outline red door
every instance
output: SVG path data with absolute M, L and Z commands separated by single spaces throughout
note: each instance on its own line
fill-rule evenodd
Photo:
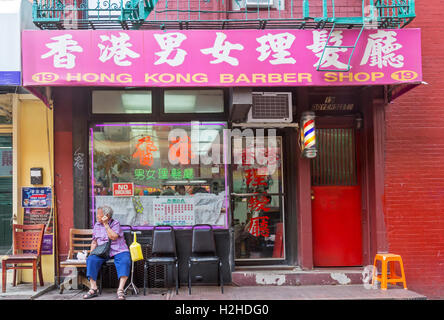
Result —
M 359 159 L 357 149 L 356 129 L 323 129 L 317 128 L 316 136 L 319 150 L 318 155 L 311 163 L 312 185 L 312 216 L 313 238 L 313 251 L 314 265 L 319 267 L 336 266 L 357 266 L 362 265 L 362 235 L 361 212 L 361 191 L 359 175 Z

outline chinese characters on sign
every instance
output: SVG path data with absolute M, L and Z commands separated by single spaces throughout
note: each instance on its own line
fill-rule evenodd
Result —
M 50 187 L 22 187 L 22 208 L 46 208 L 51 207 L 52 192 Z
M 249 232 L 253 235 L 257 237 L 261 236 L 265 237 L 269 237 L 269 233 L 268 222 L 269 217 L 267 216 L 263 216 L 261 217 L 257 217 L 251 218 L 250 226 L 249 228 Z
M 270 210 L 270 208 L 266 206 L 270 203 L 270 197 L 266 194 L 269 186 L 268 183 L 268 175 L 260 173 L 267 173 L 268 170 L 262 170 L 265 168 L 254 168 L 250 167 L 248 158 L 252 156 L 251 153 L 247 147 L 242 154 L 244 164 L 248 167 L 244 171 L 247 190 L 252 191 L 258 195 L 251 196 L 248 198 L 247 207 L 252 216 L 250 217 L 248 232 L 257 237 L 262 236 L 267 237 L 269 236 L 268 221 L 268 216 L 262 215 Z
M 136 146 L 136 152 L 133 153 L 133 158 L 139 158 L 140 164 L 146 166 L 151 166 L 153 163 L 153 156 L 152 152 L 157 150 L 157 148 L 152 141 L 150 136 L 146 136 L 138 140 L 138 144 Z
M 177 180 L 180 179 L 194 179 L 194 168 L 174 168 L 170 169 L 166 168 L 160 168 L 156 170 L 154 169 L 134 169 L 134 179 L 136 180 L 145 181 L 161 179 L 169 179 L 170 177 Z
M 182 42 L 187 38 L 184 34 L 180 33 L 169 33 L 165 34 L 153 34 L 162 51 L 154 53 L 160 57 L 154 64 L 156 65 L 166 63 L 174 67 L 180 65 L 184 62 L 187 52 L 184 50 L 179 48 Z
M 345 48 L 327 48 L 323 56 L 323 54 L 326 43 L 328 37 L 329 31 L 325 30 L 317 31 L 319 30 L 313 30 L 313 44 L 306 47 L 309 49 L 319 58 L 317 62 L 312 66 L 316 67 L 320 64 L 320 68 L 334 67 L 342 70 L 347 68 L 347 64 L 339 61 L 339 52 L 345 52 L 349 49 Z M 331 45 L 337 47 L 343 45 L 343 40 L 342 31 L 334 31 L 331 35 L 328 45 Z M 319 62 L 322 56 L 322 62 Z
M 280 86 L 287 84 L 309 85 L 364 84 L 388 84 L 402 82 L 422 81 L 421 54 L 416 48 L 420 47 L 420 33 L 419 29 L 381 30 L 367 29 L 358 37 L 359 30 L 342 30 L 333 32 L 329 38 L 329 30 L 226 30 L 222 31 L 198 30 L 163 32 L 149 30 L 131 31 L 50 31 L 43 33 L 25 31 L 23 35 L 24 85 L 57 84 L 90 85 L 109 85 L 120 86 L 130 83 L 134 86 L 212 86 L 259 86 L 263 85 Z M 355 43 L 358 39 L 350 64 L 352 71 L 345 73 L 339 71 L 346 69 Z M 338 72 L 316 72 L 318 66 L 323 69 L 338 70 Z
M 41 56 L 42 60 L 53 56 L 53 64 L 55 68 L 62 68 L 71 69 L 75 67 L 76 56 L 73 52 L 83 52 L 83 48 L 79 46 L 77 41 L 72 40 L 72 35 L 68 34 L 63 35 L 51 38 L 55 42 L 47 43 L 46 46 L 51 50 L 42 55 Z
M 283 33 L 275 35 L 269 34 L 256 39 L 256 40 L 262 45 L 255 50 L 262 54 L 258 58 L 259 61 L 263 61 L 267 59 L 273 51 L 273 58 L 275 59 L 270 59 L 269 62 L 274 65 L 281 64 L 295 64 L 296 60 L 292 57 L 290 51 L 288 51 L 292 46 L 295 39 L 295 36 L 289 33 Z
M 101 62 L 105 62 L 113 58 L 114 63 L 119 66 L 130 66 L 133 62 L 126 60 L 128 57 L 133 59 L 141 56 L 137 53 L 128 48 L 130 48 L 133 45 L 129 43 L 130 37 L 125 33 L 119 32 L 119 37 L 113 35 L 109 36 L 105 35 L 100 36 L 102 43 L 98 44 L 98 46 L 100 49 L 100 55 L 99 59 Z M 111 43 L 107 45 L 102 44 L 105 42 Z
M 194 206 L 194 199 L 189 197 L 176 197 L 174 198 L 164 198 L 154 199 L 153 204 L 155 225 L 163 225 L 165 224 L 182 226 L 191 225 L 195 225 Z
M 378 30 L 375 34 L 369 35 L 368 41 L 363 57 L 361 61 L 361 65 L 369 64 L 371 67 L 376 66 L 380 69 L 389 65 L 395 68 L 400 68 L 404 66 L 404 56 L 400 54 L 394 53 L 403 47 L 401 44 L 397 43 L 396 37 L 397 33 L 393 31 Z

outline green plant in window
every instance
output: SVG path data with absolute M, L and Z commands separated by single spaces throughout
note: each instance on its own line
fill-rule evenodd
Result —
M 95 177 L 97 181 L 102 181 L 104 184 L 104 186 L 111 187 L 113 182 L 118 182 L 120 176 L 124 173 L 129 171 L 130 167 L 130 157 L 117 152 L 108 153 L 96 151 L 94 154 L 94 165 Z

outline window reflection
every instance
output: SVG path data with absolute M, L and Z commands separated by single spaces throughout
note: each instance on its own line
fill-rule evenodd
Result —
M 222 113 L 224 110 L 224 105 L 223 90 L 165 90 L 164 102 L 165 104 L 165 113 Z
M 242 165 L 234 165 L 233 172 L 233 191 L 239 195 L 235 198 L 233 211 L 234 217 L 235 241 L 235 257 L 237 260 L 276 259 L 281 259 L 285 258 L 284 251 L 284 218 L 283 195 L 283 182 L 281 156 L 281 141 L 279 136 L 278 138 L 275 150 L 271 150 L 276 156 L 274 164 L 277 168 L 272 172 L 268 172 L 270 167 L 258 165 L 252 165 L 248 164 L 244 157 Z M 246 154 L 245 140 L 244 138 L 242 154 Z M 266 143 L 264 148 L 268 148 Z
M 91 205 L 97 208 L 102 205 L 110 205 L 114 210 L 116 217 L 121 223 L 136 226 L 148 226 L 166 224 L 184 226 L 200 223 L 206 223 L 218 226 L 226 226 L 226 168 L 223 161 L 203 161 L 208 158 L 213 159 L 217 152 L 223 150 L 223 135 L 224 123 L 193 123 L 179 125 L 159 123 L 143 124 L 139 123 L 121 124 L 101 124 L 94 127 L 92 133 L 92 147 L 94 151 L 91 157 L 94 175 L 91 182 L 94 186 Z M 117 183 L 133 183 L 135 194 L 131 197 L 123 197 L 113 196 L 113 186 Z
M 152 113 L 152 102 L 151 91 L 145 90 L 118 91 L 116 90 L 94 90 L 92 93 L 92 112 L 95 114 L 135 114 Z

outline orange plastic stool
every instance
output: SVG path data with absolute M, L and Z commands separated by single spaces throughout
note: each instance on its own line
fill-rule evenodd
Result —
M 394 283 L 403 282 L 404 289 L 408 290 L 407 289 L 404 271 L 403 264 L 402 260 L 400 255 L 387 253 L 381 253 L 375 255 L 372 283 L 376 280 L 381 282 L 381 290 L 387 290 L 387 283 Z M 399 262 L 401 272 L 401 276 L 395 275 L 395 262 Z M 382 269 L 381 276 L 378 276 L 377 271 L 377 260 L 381 261 Z M 387 274 L 388 265 L 390 273 Z

